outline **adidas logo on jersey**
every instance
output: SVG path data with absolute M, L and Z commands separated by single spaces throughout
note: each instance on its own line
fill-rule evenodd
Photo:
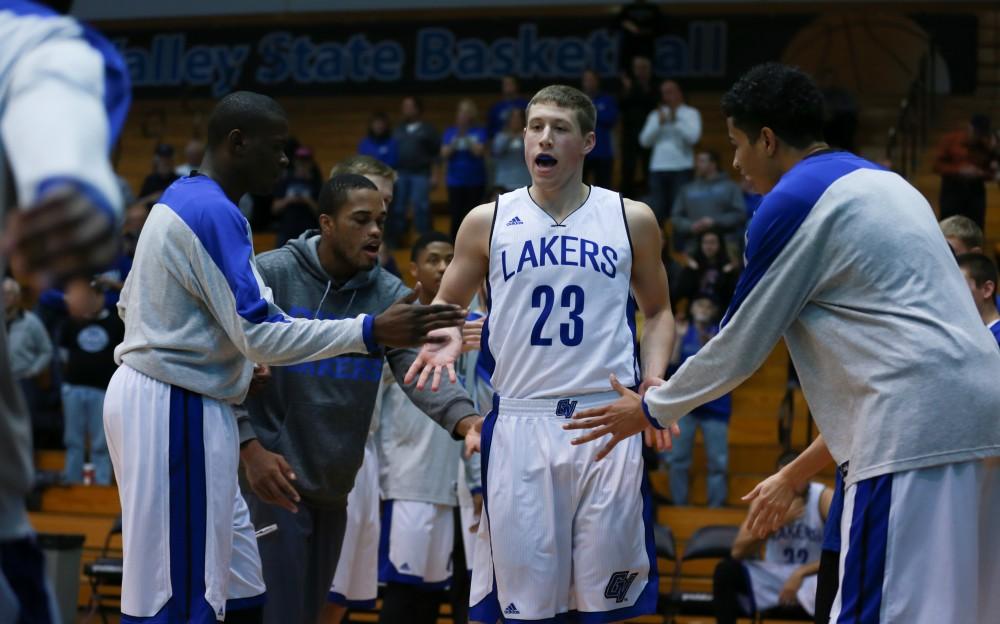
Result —
M 399 570 L 402 571 L 409 571 L 410 569 L 410 567 L 407 562 L 406 564 L 405 562 L 400 566 Z
M 517 608 L 514 603 L 511 603 L 505 608 L 504 613 L 506 615 L 516 615 L 521 614 Z
M 523 224 L 523 222 L 518 216 L 514 216 L 513 218 L 506 223 L 506 226 L 521 225 Z

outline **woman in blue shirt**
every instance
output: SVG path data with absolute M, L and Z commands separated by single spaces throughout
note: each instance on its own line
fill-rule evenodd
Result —
M 441 156 L 447 163 L 446 181 L 451 219 L 451 235 L 453 240 L 465 215 L 482 200 L 486 183 L 485 150 L 487 138 L 485 129 L 477 125 L 478 110 L 471 99 L 464 99 L 459 102 L 456 117 L 456 124 L 445 131 L 442 138 Z
M 360 142 L 357 150 L 358 154 L 372 157 L 393 168 L 397 167 L 398 157 L 398 149 L 396 141 L 393 137 L 388 117 L 384 112 L 376 111 L 372 115 L 369 121 L 367 134 Z

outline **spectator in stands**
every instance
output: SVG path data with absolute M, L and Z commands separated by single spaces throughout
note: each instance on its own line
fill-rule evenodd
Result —
M 696 244 L 695 237 L 708 230 L 715 229 L 723 236 L 731 254 L 738 253 L 743 235 L 746 218 L 746 206 L 740 187 L 726 175 L 720 172 L 718 155 L 709 149 L 698 152 L 695 161 L 695 179 L 681 188 L 674 201 L 671 216 L 676 247 L 691 255 L 695 250 Z
M 991 121 L 986 115 L 978 114 L 972 116 L 966 128 L 949 133 L 941 138 L 933 170 L 942 176 L 939 200 L 939 214 L 942 219 L 955 215 L 967 216 L 980 227 L 984 228 L 986 203 L 985 182 L 996 177 L 995 163 L 998 149 L 996 136 L 991 132 Z
M 701 137 L 702 123 L 699 111 L 685 104 L 682 91 L 674 80 L 664 80 L 660 86 L 660 102 L 656 108 L 649 112 L 639 136 L 639 142 L 644 147 L 653 149 L 649 165 L 650 203 L 661 225 L 669 218 L 674 199 L 680 188 L 692 179 L 694 160 L 693 147 Z
M 939 225 L 944 236 L 955 255 L 961 255 L 966 253 L 983 252 L 984 238 L 982 228 L 966 216 L 954 215 L 941 220 Z
M 42 373 L 49 365 L 53 351 L 51 341 L 43 323 L 35 314 L 22 308 L 21 287 L 12 277 L 5 277 L 3 281 L 2 299 L 4 303 L 5 324 L 8 337 L 8 354 L 11 372 L 15 379 L 25 381 Z M 26 396 L 34 393 L 25 392 Z
M 713 582 L 713 599 L 717 624 L 735 624 L 741 615 L 752 617 L 757 613 L 782 605 L 791 606 L 799 605 L 812 616 L 815 609 L 816 581 L 825 524 L 833 494 L 833 490 L 818 482 L 807 482 L 795 492 L 797 496 L 785 515 L 785 520 L 781 527 L 762 540 L 754 537 L 745 519 L 731 549 L 731 558 L 724 559 L 716 566 Z M 778 460 L 779 469 L 793 460 L 797 455 L 791 452 Z M 756 560 L 763 549 L 763 560 Z
M 510 112 L 515 109 L 525 110 L 528 102 L 521 93 L 518 79 L 512 75 L 506 75 L 501 80 L 501 100 L 491 107 L 488 114 L 488 137 L 491 139 L 506 127 Z
M 530 173 L 525 162 L 524 147 L 525 112 L 521 109 L 514 109 L 509 116 L 507 126 L 493 138 L 491 149 L 494 163 L 494 196 L 531 184 Z
M 651 58 L 655 57 L 655 37 L 661 25 L 662 17 L 659 7 L 644 0 L 634 0 L 630 3 L 623 5 L 618 14 L 619 40 L 619 59 L 623 69 L 627 66 L 628 61 L 637 56 Z
M 436 169 L 440 148 L 440 138 L 436 129 L 428 122 L 422 120 L 423 107 L 421 101 L 413 96 L 406 96 L 402 102 L 402 122 L 393 133 L 398 149 L 398 179 L 394 199 L 386 226 L 386 240 L 392 249 L 398 247 L 403 234 L 408 228 L 406 217 L 408 208 L 412 207 L 414 220 L 417 231 L 422 234 L 432 229 L 430 210 L 430 191 L 438 182 Z
M 153 170 L 144 180 L 139 194 L 141 200 L 151 201 L 157 199 L 162 192 L 179 177 L 174 169 L 174 148 L 171 144 L 160 143 L 154 148 Z
M 398 146 L 393 134 L 387 114 L 381 111 L 375 111 L 369 119 L 367 135 L 360 142 L 357 149 L 358 154 L 374 158 L 390 167 L 396 167 L 398 163 Z
M 827 143 L 832 147 L 852 152 L 856 151 L 854 138 L 857 130 L 859 113 L 857 101 L 851 92 L 845 88 L 836 84 L 834 72 L 829 67 L 818 71 L 817 82 L 824 100 L 824 125 L 823 132 Z
M 440 603 L 446 600 L 442 590 L 449 586 L 454 571 L 450 563 L 453 550 L 463 545 L 455 542 L 455 509 L 459 503 L 456 485 L 457 470 L 463 454 L 463 444 L 433 422 L 408 396 L 408 392 L 390 377 L 382 385 L 380 425 L 376 434 L 379 453 L 380 481 L 384 500 L 379 562 L 379 581 L 385 585 L 379 624 L 433 624 L 437 622 Z M 434 300 L 444 273 L 454 254 L 451 238 L 433 231 L 417 240 L 411 251 L 410 276 L 422 285 L 421 302 L 428 303 Z M 466 462 L 467 482 L 478 488 L 480 479 Z
M 689 470 L 691 465 L 696 429 L 700 429 L 706 455 L 708 474 L 707 487 L 709 507 L 723 507 L 726 503 L 728 492 L 728 425 L 732 410 L 732 396 L 728 393 L 699 407 L 679 420 L 680 434 L 674 438 L 672 449 L 663 454 L 664 461 L 669 464 L 670 492 L 675 505 L 688 505 Z M 719 330 L 719 307 L 708 297 L 700 297 L 693 300 L 689 307 L 689 318 L 677 322 L 675 343 L 670 364 L 670 372 L 677 370 L 688 358 L 698 352 Z
M 317 203 L 322 182 L 312 151 L 308 146 L 300 146 L 294 151 L 291 167 L 287 175 L 278 185 L 275 191 L 272 207 L 272 212 L 278 220 L 277 231 L 277 247 L 296 238 L 307 230 L 318 228 L 318 210 Z
M 678 312 L 676 305 L 680 300 L 678 288 L 681 281 L 680 277 L 685 268 L 673 257 L 673 248 L 668 234 L 664 234 L 661 252 L 661 259 L 664 265 L 670 290 L 670 300 L 673 307 L 675 316 Z
M 441 157 L 447 166 L 446 182 L 451 220 L 451 236 L 455 236 L 459 226 L 467 213 L 482 201 L 485 192 L 486 178 L 485 158 L 487 138 L 485 129 L 478 126 L 478 111 L 472 99 L 462 99 L 457 106 L 455 125 L 446 129 L 442 138 Z
M 697 248 L 689 258 L 678 280 L 677 292 L 678 300 L 685 299 L 692 301 L 701 297 L 706 297 L 716 302 L 722 309 L 726 309 L 731 301 L 739 274 L 739 264 L 731 259 L 718 231 L 710 228 L 698 236 Z
M 997 307 L 997 295 L 998 273 L 996 265 L 990 258 L 981 253 L 969 253 L 958 256 L 958 263 L 964 275 L 969 287 L 977 309 L 984 323 L 1000 345 L 1000 314 Z
M 94 483 L 104 485 L 111 484 L 112 466 L 105 438 L 103 423 L 103 407 L 106 388 L 117 367 L 114 358 L 114 349 L 124 339 L 124 326 L 122 320 L 106 308 L 103 290 L 89 277 L 77 277 L 68 281 L 65 288 L 65 301 L 70 316 L 59 331 L 58 345 L 64 366 L 63 384 L 61 389 L 64 415 L 64 442 L 66 449 L 65 480 L 74 483 L 82 482 L 82 471 L 86 449 L 89 441 L 89 457 L 95 468 Z
M 652 77 L 652 65 L 648 56 L 637 56 L 631 60 L 631 73 L 622 73 L 621 78 L 623 95 L 620 102 L 622 120 L 621 143 L 621 179 L 619 187 L 623 196 L 636 197 L 640 196 L 639 189 L 646 189 L 651 151 L 640 144 L 639 136 L 650 110 L 656 107 L 658 99 Z
M 201 165 L 205 150 L 204 143 L 196 139 L 191 139 L 186 145 L 184 150 L 185 162 L 177 166 L 175 170 L 176 174 L 180 177 L 184 177 L 189 175 Z
M 616 97 L 600 91 L 600 78 L 594 70 L 588 69 L 582 74 L 582 89 L 593 101 L 597 113 L 595 129 L 596 142 L 592 151 L 587 154 L 584 164 L 584 181 L 603 188 L 612 188 L 612 176 L 614 160 L 613 133 L 619 115 Z

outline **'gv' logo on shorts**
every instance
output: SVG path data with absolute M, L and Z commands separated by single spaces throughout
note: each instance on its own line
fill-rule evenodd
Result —
M 555 412 L 556 416 L 567 418 L 571 418 L 579 401 L 567 399 L 562 399 L 558 401 Z
M 612 574 L 606 587 L 604 594 L 606 599 L 615 599 L 617 603 L 624 602 L 629 589 L 638 573 L 631 573 L 627 570 L 625 571 L 619 571 Z

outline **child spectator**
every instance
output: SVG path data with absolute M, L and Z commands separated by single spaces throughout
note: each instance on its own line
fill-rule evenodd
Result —
M 708 467 L 708 507 L 720 507 L 726 504 L 728 489 L 727 479 L 728 459 L 728 426 L 732 408 L 731 394 L 727 394 L 699 407 L 679 421 L 681 434 L 674 439 L 672 449 L 664 453 L 664 460 L 669 463 L 670 488 L 674 505 L 688 505 L 688 482 L 696 429 L 701 429 Z M 698 352 L 708 341 L 718 333 L 719 308 L 710 298 L 700 297 L 690 302 L 689 319 L 677 321 L 675 344 L 670 366 L 672 372 L 681 366 L 686 359 Z
M 359 155 L 369 156 L 384 163 L 390 167 L 395 168 L 398 163 L 398 146 L 391 129 L 388 116 L 383 111 L 377 111 L 372 114 L 369 121 L 367 135 L 360 141 L 357 151 Z
M 124 325 L 119 317 L 106 308 L 104 294 L 90 277 L 78 277 L 70 280 L 65 286 L 65 301 L 69 315 L 61 330 L 58 345 L 65 368 L 62 387 L 62 396 L 64 415 L 64 442 L 66 450 L 65 480 L 74 483 L 82 482 L 85 447 L 89 439 L 90 462 L 95 466 L 94 483 L 102 485 L 111 484 L 112 467 L 105 438 L 103 423 L 103 407 L 106 388 L 117 367 L 114 360 L 114 349 L 124 339 Z

